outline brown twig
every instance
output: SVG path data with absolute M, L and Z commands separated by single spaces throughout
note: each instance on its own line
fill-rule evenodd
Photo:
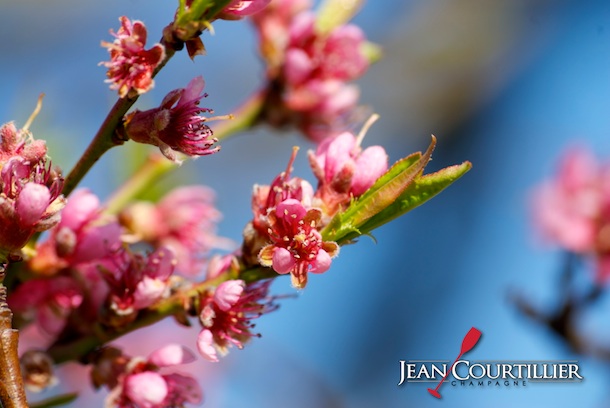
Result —
M 1 283 L 4 277 L 4 268 L 0 273 L 0 378 L 0 400 L 4 408 L 28 408 L 20 367 L 18 352 L 18 330 L 12 329 L 12 319 L 13 315 L 6 301 L 7 295 L 7 288 Z

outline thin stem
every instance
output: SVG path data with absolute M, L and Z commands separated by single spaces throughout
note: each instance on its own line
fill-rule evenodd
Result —
M 64 183 L 63 194 L 68 196 L 92 167 L 101 157 L 102 155 L 113 147 L 123 144 L 125 140 L 117 137 L 116 132 L 121 125 L 124 116 L 137 100 L 139 96 L 137 95 L 132 98 L 120 98 L 114 105 L 101 125 L 87 149 L 66 178 Z M 153 73 L 153 77 L 155 77 L 176 52 L 172 49 L 166 46 L 166 52 L 165 59 L 158 65 Z
M 121 144 L 124 142 L 115 136 L 115 131 L 121 123 L 123 117 L 138 98 L 129 99 L 125 98 L 117 101 L 100 127 L 98 131 L 88 147 L 66 178 L 64 183 L 63 194 L 68 196 L 92 167 L 101 157 L 102 155 L 113 147 Z
M 138 197 L 152 185 L 154 181 L 158 180 L 162 176 L 174 168 L 176 164 L 158 154 L 155 153 L 150 155 L 136 173 L 113 194 L 106 204 L 106 212 L 112 214 L 116 214 L 122 210 L 129 202 Z
M 46 351 L 56 364 L 74 360 L 79 360 L 94 349 L 108 342 L 141 328 L 149 326 L 179 312 L 184 310 L 185 301 L 196 296 L 230 278 L 228 272 L 213 279 L 196 284 L 185 290 L 176 293 L 170 297 L 159 302 L 147 310 L 141 312 L 137 319 L 129 326 L 120 331 L 114 332 L 103 332 L 104 334 L 99 336 L 93 335 L 81 338 L 74 342 L 67 344 L 55 344 Z

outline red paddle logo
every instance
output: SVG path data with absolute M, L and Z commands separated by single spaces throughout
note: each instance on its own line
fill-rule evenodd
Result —
M 428 387 L 428 392 L 435 397 L 440 399 L 441 396 L 438 390 L 447 377 L 451 370 L 455 364 L 464 354 L 473 349 L 478 342 L 482 334 L 479 330 L 474 327 L 472 327 L 465 336 L 462 342 L 460 352 L 456 359 L 452 362 L 450 369 L 446 373 L 439 383 L 434 389 Z
M 426 360 L 399 360 L 400 379 L 397 385 L 422 383 L 429 384 L 436 384 L 436 388 L 427 388 L 428 393 L 438 399 L 442 398 L 439 390 L 443 383 L 449 384 L 453 387 L 466 388 L 480 387 L 493 388 L 507 387 L 518 388 L 523 388 L 528 384 L 560 383 L 564 384 L 579 384 L 584 380 L 578 361 L 572 360 L 500 360 L 496 358 L 492 360 L 472 360 L 462 357 L 477 345 L 482 335 L 481 331 L 473 326 L 464 336 L 458 356 L 452 362 L 438 359 Z

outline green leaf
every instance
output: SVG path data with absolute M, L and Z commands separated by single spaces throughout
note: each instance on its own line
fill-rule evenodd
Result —
M 57 407 L 69 404 L 78 398 L 78 393 L 68 393 L 70 394 L 65 394 L 53 397 L 40 401 L 34 403 L 29 406 L 32 408 L 48 408 Z
M 357 12 L 360 8 L 363 2 L 362 0 L 325 0 L 320 6 L 317 13 L 316 26 L 316 31 L 321 34 L 327 34 L 337 27 L 347 23 Z
M 418 177 L 407 188 L 396 201 L 371 218 L 365 223 L 359 227 L 359 235 L 366 234 L 375 229 L 404 214 L 421 205 L 438 194 L 470 170 L 472 166 L 470 162 L 465 162 L 461 164 L 448 167 L 433 173 Z M 356 238 L 358 236 L 353 233 L 344 236 L 343 240 L 348 240 Z
M 360 235 L 364 232 L 359 228 L 377 214 L 394 203 L 414 180 L 422 174 L 424 168 L 430 159 L 436 143 L 436 139 L 433 135 L 431 143 L 424 155 L 418 152 L 398 161 L 382 176 L 377 180 L 373 186 L 360 197 L 352 202 L 345 211 L 337 214 L 321 232 L 325 241 L 340 241 L 347 235 Z

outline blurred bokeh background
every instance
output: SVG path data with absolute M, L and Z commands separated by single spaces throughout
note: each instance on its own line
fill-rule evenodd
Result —
M 384 50 L 384 58 L 370 69 L 361 83 L 363 102 L 382 115 L 363 143 L 385 145 L 392 161 L 426 147 L 431 133 L 440 139 L 430 170 L 469 160 L 475 165 L 469 174 L 432 201 L 375 232 L 377 243 L 367 239 L 344 249 L 329 272 L 314 277 L 298 298 L 283 299 L 280 310 L 258 320 L 256 329 L 263 335 L 242 350 L 234 350 L 217 365 L 201 363 L 195 367 L 204 387 L 207 407 L 431 407 L 438 406 L 467 407 L 562 406 L 601 407 L 610 405 L 608 365 L 573 353 L 549 330 L 526 320 L 509 301 L 509 293 L 519 293 L 544 310 L 558 302 L 557 283 L 562 260 L 560 252 L 541 245 L 532 230 L 528 202 L 533 186 L 552 174 L 557 158 L 570 144 L 587 144 L 603 157 L 610 156 L 610 118 L 607 101 L 610 94 L 610 5 L 607 1 L 549 0 L 410 0 L 401 2 L 368 1 L 354 21 Z M 0 0 L 0 121 L 23 125 L 41 92 L 45 92 L 44 108 L 32 127 L 35 137 L 48 139 L 53 160 L 67 171 L 74 164 L 117 96 L 104 85 L 104 68 L 96 65 L 108 57 L 99 41 L 111 39 L 108 29 L 117 29 L 119 15 L 145 21 L 152 41 L 172 18 L 176 2 L 142 0 L 91 2 L 74 1 Z M 216 190 L 218 206 L 225 215 L 219 232 L 239 242 L 242 228 L 251 216 L 249 204 L 252 184 L 270 182 L 285 166 L 292 146 L 313 147 L 298 134 L 280 134 L 263 127 L 225 141 L 222 153 L 185 164 L 172 181 L 207 184 Z M 584 381 L 578 384 L 529 384 L 525 387 L 442 387 L 443 401 L 432 398 L 421 383 L 399 386 L 399 359 L 454 359 L 464 334 L 474 325 L 484 333 L 471 360 L 530 360 L 579 359 Z M 228 113 L 259 85 L 263 71 L 256 52 L 255 35 L 247 22 L 218 22 L 213 35 L 203 34 L 208 55 L 191 62 L 186 55 L 177 55 L 158 77 L 155 89 L 140 99 L 139 109 L 155 106 L 169 90 L 182 87 L 195 75 L 204 75 L 209 96 L 204 103 L 220 114 Z M 122 166 L 138 159 L 130 147 L 109 152 L 82 183 L 106 198 L 127 176 Z M 146 354 L 171 338 L 194 349 L 197 330 L 186 330 L 169 321 L 120 342 L 131 354 Z M 610 341 L 607 319 L 610 305 L 606 300 L 582 322 L 582 329 L 599 342 Z M 72 406 L 100 406 L 104 395 L 90 392 Z M 295 174 L 313 180 L 303 153 L 295 165 Z M 276 294 L 293 293 L 286 278 L 273 284 Z

